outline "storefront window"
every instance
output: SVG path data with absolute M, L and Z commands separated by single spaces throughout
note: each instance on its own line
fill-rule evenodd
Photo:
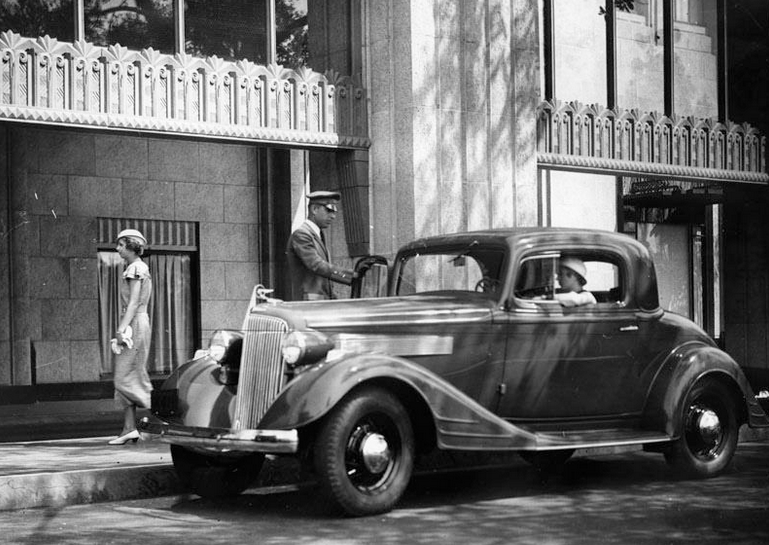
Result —
M 98 45 L 120 44 L 131 49 L 143 49 L 151 47 L 157 51 L 168 53 L 173 53 L 174 24 L 172 0 L 85 0 L 85 40 Z
M 267 60 L 267 17 L 266 0 L 186 0 L 185 5 L 185 48 L 187 53 L 197 56 L 216 56 L 228 60 L 246 59 L 263 65 Z
M 43 36 L 47 35 L 62 41 L 74 41 L 74 15 L 73 0 L 0 0 L 0 32 L 9 30 L 26 37 Z

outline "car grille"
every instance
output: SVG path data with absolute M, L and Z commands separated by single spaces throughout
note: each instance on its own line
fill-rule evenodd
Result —
M 288 329 L 287 323 L 281 319 L 252 313 L 247 320 L 240 369 L 233 429 L 252 429 L 256 427 L 284 385 L 284 366 L 281 350 L 281 342 Z

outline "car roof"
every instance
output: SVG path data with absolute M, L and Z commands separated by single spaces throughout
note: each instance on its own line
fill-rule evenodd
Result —
M 609 231 L 594 229 L 555 227 L 523 227 L 521 228 L 501 228 L 453 233 L 423 237 L 403 246 L 400 250 L 406 250 L 430 246 L 435 246 L 459 244 L 469 244 L 473 242 L 486 243 L 510 244 L 514 238 L 523 241 L 529 238 L 555 243 L 561 242 L 572 243 L 582 240 L 588 244 L 597 242 L 603 244 L 635 247 L 636 252 L 645 253 L 642 245 L 634 239 L 624 234 Z

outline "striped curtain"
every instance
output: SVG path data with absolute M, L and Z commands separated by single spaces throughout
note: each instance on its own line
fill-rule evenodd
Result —
M 194 351 L 194 335 L 190 256 L 186 254 L 151 254 L 143 258 L 149 267 L 153 282 L 153 290 L 148 309 L 152 330 L 152 337 L 148 363 L 148 372 L 153 375 L 167 375 L 191 357 Z M 101 352 L 101 372 L 113 373 L 113 355 L 108 345 L 118 326 L 121 306 L 119 289 L 124 265 L 118 254 L 113 251 L 98 252 L 99 325 Z

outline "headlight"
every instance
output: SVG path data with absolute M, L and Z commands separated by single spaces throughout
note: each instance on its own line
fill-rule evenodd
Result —
M 282 344 L 282 354 L 285 361 L 288 365 L 293 366 L 312 363 L 321 359 L 333 348 L 333 343 L 324 335 L 318 332 L 312 331 L 301 331 L 295 330 L 288 333 L 284 338 Z
M 241 345 L 243 336 L 240 332 L 228 330 L 216 330 L 213 334 L 209 342 L 209 355 L 221 365 L 228 351 L 237 344 Z M 239 354 L 234 363 L 239 363 Z M 229 357 L 226 360 L 234 359 Z

